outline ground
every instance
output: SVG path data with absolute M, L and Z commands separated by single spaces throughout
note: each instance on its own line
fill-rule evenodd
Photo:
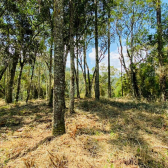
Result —
M 145 168 L 168 168 L 168 112 L 167 103 L 156 103 L 141 102 L 125 99 L 102 99 L 99 101 L 95 101 L 92 99 L 76 99 L 75 106 L 75 114 L 71 115 L 65 114 L 66 130 L 66 134 L 58 137 L 51 137 L 52 117 L 52 108 L 47 106 L 47 102 L 44 100 L 40 100 L 32 101 L 27 104 L 23 103 L 7 105 L 2 99 L 0 102 L 0 167 L 13 168 L 28 168 L 32 167 L 41 168 L 53 167 L 60 168 L 136 168 L 140 167 Z

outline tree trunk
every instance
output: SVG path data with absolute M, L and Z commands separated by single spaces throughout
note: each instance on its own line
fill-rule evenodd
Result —
M 48 105 L 51 106 L 52 106 L 53 102 L 51 96 L 54 95 L 50 92 L 52 92 L 52 87 L 51 89 L 52 85 L 51 87 L 52 84 L 51 80 L 52 82 L 52 53 L 53 41 L 53 37 L 51 41 L 50 52 L 50 59 L 49 72 L 49 85 L 48 94 L 49 100 Z M 53 31 L 52 33 L 53 36 Z M 54 30 L 50 30 L 52 31 Z
M 88 97 L 88 90 L 86 76 L 86 46 L 84 41 L 84 48 L 83 46 L 84 54 L 84 70 L 83 74 L 85 86 L 85 97 Z
M 165 73 L 166 75 L 164 68 L 164 55 L 162 50 L 163 48 L 162 32 L 161 17 L 161 0 L 157 0 L 156 4 L 157 8 L 156 10 L 157 22 L 157 36 L 158 48 L 157 46 L 158 54 L 159 63 L 160 71 L 160 78 L 159 76 L 160 83 L 161 99 L 163 101 L 167 100 L 166 99 L 166 78 Z
M 6 70 L 8 66 L 8 64 L 6 64 L 0 71 L 0 82 L 2 78 L 4 73 L 5 73 Z
M 134 97 L 139 98 L 139 96 L 140 96 L 137 82 L 136 71 L 136 67 L 135 67 L 133 62 L 132 57 L 130 54 L 129 50 L 127 48 L 127 53 L 130 59 L 130 66 L 131 72 L 130 70 L 131 75 L 130 73 L 131 80 L 131 84 L 132 88 L 130 89 L 132 89 L 132 93 Z
M 120 59 L 121 67 L 121 94 L 123 98 L 123 78 L 122 65 L 122 59 Z
M 18 102 L 19 98 L 20 89 L 21 81 L 22 73 L 24 65 L 24 63 L 22 62 L 20 62 L 20 72 L 18 78 L 17 90 L 16 97 L 16 102 Z
M 64 52 L 63 33 L 63 0 L 54 0 L 54 50 L 55 48 L 54 57 L 54 87 L 53 114 L 54 112 L 53 119 L 53 125 L 52 134 L 55 136 L 60 135 L 65 133 L 65 128 L 64 115 L 65 111 L 64 104 L 64 89 L 65 91 L 64 82 L 64 78 L 65 74 L 64 67 Z
M 16 69 L 16 68 L 18 61 L 18 56 L 19 58 L 18 54 L 16 54 L 13 59 L 12 64 L 12 66 L 10 72 L 10 78 L 7 88 L 6 102 L 8 103 L 12 103 L 13 99 L 12 101 L 13 88 L 14 80 Z
M 95 49 L 96 57 L 95 55 L 96 59 L 96 67 L 95 65 L 96 70 L 95 83 L 95 99 L 98 100 L 99 100 L 100 93 L 99 92 L 99 64 L 98 49 L 98 30 L 97 19 L 98 21 L 97 14 L 97 0 L 95 0 Z
M 74 29 L 73 31 L 74 26 L 73 21 L 74 21 L 73 8 L 73 2 L 74 1 L 70 0 L 69 4 L 70 2 L 70 96 L 69 111 L 70 114 L 74 113 L 74 91 L 75 93 L 74 84 Z
M 38 65 L 38 99 L 40 99 L 41 95 L 41 88 L 40 79 L 41 73 L 40 62 Z
M 88 96 L 90 99 L 91 95 L 91 90 L 92 88 L 90 79 L 90 75 L 89 68 L 87 62 L 86 63 L 87 70 L 88 80 Z
M 110 9 L 108 12 L 108 97 L 111 98 L 111 81 L 110 78 L 111 80 L 110 73 Z
M 34 61 L 32 67 L 32 72 L 30 82 L 30 84 L 28 88 L 27 93 L 26 104 L 28 102 L 30 94 L 30 92 L 32 85 L 32 81 L 34 74 L 34 70 L 36 59 L 36 51 L 35 53 L 35 57 L 33 61 Z
M 79 51 L 78 44 L 78 40 L 77 43 L 77 49 L 76 62 L 76 66 L 77 64 L 76 69 L 76 84 L 77 94 L 77 98 L 80 98 L 79 87 L 79 74 L 78 61 L 78 52 L 79 54 L 78 49 Z M 78 36 L 75 37 L 78 39 Z

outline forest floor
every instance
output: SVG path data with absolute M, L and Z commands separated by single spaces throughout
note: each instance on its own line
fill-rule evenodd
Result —
M 23 102 L 16 104 L 7 105 L 2 99 L 0 102 L 0 168 L 28 168 L 32 167 L 37 168 L 88 168 L 136 168 L 140 167 L 145 168 L 168 168 L 168 108 L 167 103 L 150 103 L 140 102 L 123 99 L 102 99 L 99 101 L 95 101 L 92 99 L 75 99 L 75 114 L 71 115 L 65 114 L 66 130 L 66 134 L 54 138 L 51 136 L 52 108 L 47 106 L 47 102 L 43 100 L 30 101 L 27 105 Z

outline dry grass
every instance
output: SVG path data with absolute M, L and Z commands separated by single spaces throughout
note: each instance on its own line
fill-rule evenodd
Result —
M 66 124 L 66 134 L 55 138 L 53 140 L 48 138 L 47 141 L 41 141 L 51 135 L 51 125 L 52 109 L 46 106 L 45 101 L 37 101 L 31 102 L 27 105 L 22 103 L 17 105 L 6 105 L 2 102 L 0 102 L 0 112 L 1 118 L 8 118 L 0 130 L 1 135 L 0 140 L 0 167 L 15 168 L 31 168 L 29 167 L 42 168 L 52 167 L 59 168 L 140 168 L 168 168 L 168 113 L 167 104 L 160 104 L 158 103 L 152 104 L 121 99 L 113 100 L 115 99 L 102 99 L 98 102 L 91 99 L 76 101 L 76 113 L 70 116 L 67 113 L 65 118 Z M 20 118 L 20 122 L 17 123 L 18 118 Z

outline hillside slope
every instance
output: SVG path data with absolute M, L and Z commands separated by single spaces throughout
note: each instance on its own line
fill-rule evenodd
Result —
M 152 104 L 121 99 L 102 99 L 98 102 L 91 99 L 85 99 L 81 100 L 76 100 L 75 107 L 76 114 L 70 116 L 66 113 L 65 122 L 66 120 L 66 134 L 55 138 L 51 136 L 51 127 L 52 109 L 47 106 L 45 100 L 32 101 L 27 105 L 23 103 L 18 104 L 8 105 L 1 101 L 0 106 L 0 159 L 0 167 L 14 168 L 33 167 L 44 168 L 48 167 L 69 168 L 123 168 L 127 167 L 132 168 L 144 167 L 155 168 L 168 168 L 168 112 L 167 105 L 158 103 Z

